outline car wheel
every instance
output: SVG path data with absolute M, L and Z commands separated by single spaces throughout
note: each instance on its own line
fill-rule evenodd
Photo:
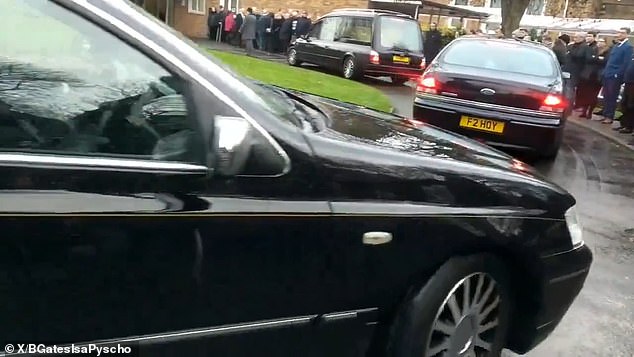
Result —
M 414 290 L 401 308 L 392 325 L 388 345 L 388 355 L 397 357 L 414 356 L 434 357 L 439 356 L 462 356 L 466 357 L 499 356 L 504 346 L 509 323 L 511 299 L 505 265 L 492 255 L 485 254 L 465 257 L 454 257 L 441 266 L 422 288 Z
M 297 57 L 297 50 L 293 47 L 288 50 L 287 59 L 289 65 L 294 66 L 300 66 L 301 64 Z
M 343 77 L 347 79 L 357 79 L 359 76 L 356 62 L 352 56 L 346 56 L 343 62 L 343 70 L 342 68 Z

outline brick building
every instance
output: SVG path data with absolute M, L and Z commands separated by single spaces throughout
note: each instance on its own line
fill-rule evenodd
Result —
M 187 36 L 195 38 L 206 37 L 208 32 L 207 27 L 207 18 L 208 8 L 212 6 L 217 6 L 218 0 L 132 0 L 138 5 L 142 7 L 147 11 L 176 29 Z

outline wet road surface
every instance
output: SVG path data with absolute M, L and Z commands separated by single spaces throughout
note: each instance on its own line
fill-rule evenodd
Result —
M 533 165 L 551 180 L 571 192 L 576 198 L 581 221 L 584 227 L 584 239 L 594 254 L 594 262 L 584 288 L 560 324 L 548 339 L 525 356 L 533 357 L 580 356 L 634 357 L 634 152 L 615 143 L 594 132 L 569 123 L 566 128 L 563 145 L 557 158 L 553 163 L 537 162 Z M 383 91 L 392 101 L 398 113 L 406 116 L 411 115 L 414 89 L 406 86 L 397 86 L 368 78 L 365 82 Z M 518 356 L 507 352 L 504 356 Z
M 581 221 L 584 227 L 584 239 L 594 254 L 594 262 L 584 288 L 560 324 L 549 338 L 526 356 L 619 356 L 634 357 L 634 152 L 619 146 L 605 138 L 578 126 L 567 125 L 564 144 L 556 161 L 550 164 L 536 163 L 536 167 L 549 178 L 569 191 L 576 197 Z

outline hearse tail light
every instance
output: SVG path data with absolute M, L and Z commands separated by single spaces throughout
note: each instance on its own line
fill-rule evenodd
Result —
M 561 97 L 557 95 L 549 94 L 544 98 L 541 106 L 539 110 L 541 111 L 556 112 L 564 112 L 566 105 L 565 100 Z
M 380 63 L 380 59 L 379 54 L 375 51 L 373 49 L 370 53 L 370 63 L 374 64 L 378 64 Z
M 424 75 L 422 76 L 421 76 L 417 85 L 416 91 L 419 92 L 423 93 L 436 94 L 438 93 L 436 80 L 433 76 L 429 75 Z

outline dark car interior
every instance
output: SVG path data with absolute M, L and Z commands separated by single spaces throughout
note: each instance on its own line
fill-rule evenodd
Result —
M 67 73 L 62 73 L 6 61 L 0 64 L 0 141 L 6 149 L 31 150 L 35 152 L 62 152 L 76 154 L 100 153 L 109 156 L 127 155 L 158 160 L 182 160 L 186 154 L 189 140 L 193 132 L 187 120 L 187 107 L 178 82 L 171 77 L 162 77 L 160 81 L 127 87 L 128 83 L 107 87 L 103 85 L 88 83 Z

